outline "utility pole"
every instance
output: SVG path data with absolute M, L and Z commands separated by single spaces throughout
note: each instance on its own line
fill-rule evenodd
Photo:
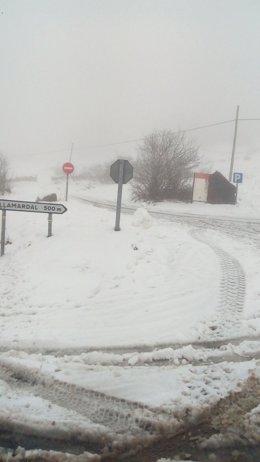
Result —
M 229 182 L 233 181 L 232 180 L 233 169 L 235 153 L 236 144 L 237 134 L 238 123 L 239 111 L 239 106 L 237 106 L 236 113 L 235 123 L 235 127 L 233 141 L 232 151 L 230 167 L 229 176 Z

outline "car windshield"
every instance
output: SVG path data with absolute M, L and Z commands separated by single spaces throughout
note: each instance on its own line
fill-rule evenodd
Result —
M 0 278 L 0 461 L 70 462 L 260 462 L 260 211 L 259 207 L 260 129 L 259 89 L 260 1 L 248 0 L 0 0 L 1 103 L 0 108 Z

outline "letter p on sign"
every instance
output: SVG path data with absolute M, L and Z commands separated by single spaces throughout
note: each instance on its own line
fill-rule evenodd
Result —
M 243 173 L 241 173 L 235 172 L 237 173 L 233 173 L 233 183 L 242 183 L 243 179 Z

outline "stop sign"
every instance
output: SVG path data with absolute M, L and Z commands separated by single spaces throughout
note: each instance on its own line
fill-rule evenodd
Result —
M 124 184 L 131 180 L 133 177 L 133 167 L 128 160 L 119 159 L 113 163 L 110 168 L 110 175 L 114 182 L 119 183 L 119 179 L 120 165 L 124 164 L 123 165 L 123 174 L 122 183 Z
M 71 174 L 74 170 L 74 166 L 71 162 L 67 162 L 63 164 L 63 169 L 64 173 L 68 175 L 69 174 Z

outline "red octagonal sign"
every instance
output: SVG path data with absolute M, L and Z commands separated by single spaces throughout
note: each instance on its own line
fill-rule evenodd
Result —
M 74 166 L 71 162 L 67 162 L 63 164 L 63 169 L 64 173 L 68 175 L 69 174 L 71 174 L 74 170 Z

